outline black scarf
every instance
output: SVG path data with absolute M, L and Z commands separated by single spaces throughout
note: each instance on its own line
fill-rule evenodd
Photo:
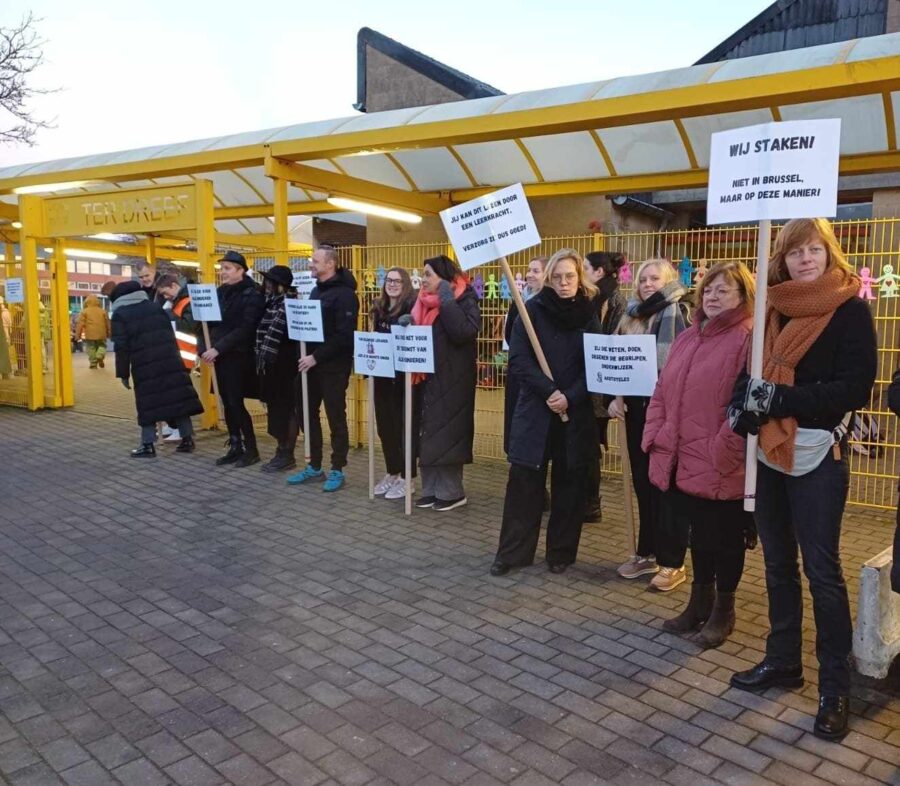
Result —
M 619 284 L 618 279 L 613 276 L 606 275 L 597 282 L 598 294 L 595 299 L 598 311 L 602 304 L 610 299 L 619 288 Z
M 677 281 L 672 281 L 642 302 L 636 297 L 629 301 L 626 311 L 629 316 L 646 319 L 671 305 L 680 301 L 683 296 L 687 294 L 687 290 Z
M 595 304 L 580 291 L 572 298 L 562 299 L 551 286 L 545 286 L 533 299 L 544 309 L 550 320 L 555 326 L 565 330 L 573 330 L 585 327 L 596 314 Z

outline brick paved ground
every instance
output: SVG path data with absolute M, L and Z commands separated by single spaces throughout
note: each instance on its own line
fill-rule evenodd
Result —
M 614 567 L 625 553 L 619 485 L 607 482 L 604 523 L 587 527 L 577 568 L 557 577 L 538 565 L 497 580 L 487 574 L 496 538 L 505 468 L 491 462 L 468 471 L 469 507 L 443 515 L 421 510 L 407 520 L 400 505 L 366 499 L 364 454 L 352 455 L 349 487 L 333 497 L 314 489 L 291 489 L 256 469 L 214 468 L 221 438 L 205 434 L 195 456 L 174 455 L 168 447 L 156 461 L 137 462 L 126 457 L 137 436 L 133 422 L 78 412 L 0 411 L 0 784 L 384 784 L 537 784 L 900 783 L 900 693 L 894 684 L 859 680 L 854 687 L 852 732 L 842 745 L 822 743 L 809 734 L 816 697 L 812 631 L 806 634 L 807 688 L 758 697 L 728 689 L 728 675 L 760 658 L 766 608 L 759 553 L 752 553 L 740 592 L 737 633 L 721 650 L 703 652 L 689 640 L 662 633 L 660 622 L 685 600 L 685 590 L 661 596 L 615 576 Z M 890 541 L 889 520 L 858 511 L 847 516 L 843 549 L 848 573 Z M 78 379 L 81 398 L 104 389 L 93 410 L 119 416 L 131 402 L 85 371 Z

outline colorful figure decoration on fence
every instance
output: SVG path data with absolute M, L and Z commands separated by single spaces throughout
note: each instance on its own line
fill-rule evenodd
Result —
M 413 269 L 410 274 L 411 282 L 413 289 L 419 290 L 421 285 L 421 278 L 417 270 L 418 269 Z
M 364 276 L 364 288 L 369 291 L 375 290 L 376 287 L 375 282 L 375 277 L 372 271 L 365 271 Z
M 876 281 L 880 286 L 880 293 L 882 297 L 889 298 L 893 298 L 898 296 L 898 283 L 900 279 L 894 272 L 892 264 L 885 264 L 882 268 L 882 275 Z
M 693 284 L 695 288 L 699 288 L 707 272 L 707 260 L 698 260 L 698 265 L 693 278 Z
M 688 256 L 684 256 L 681 261 L 679 267 L 679 272 L 681 284 L 687 289 L 690 289 L 692 285 L 692 273 L 693 271 L 691 261 Z
M 861 284 L 858 296 L 862 299 L 869 301 L 875 300 L 876 298 L 872 291 L 872 285 L 877 282 L 871 275 L 871 270 L 867 267 L 862 267 L 859 271 L 859 273 Z
M 376 288 L 380 291 L 384 285 L 385 278 L 386 274 L 385 269 L 382 265 L 378 265 L 376 269 Z
M 478 299 L 480 300 L 484 299 L 484 280 L 482 274 L 479 272 L 475 277 L 473 283 L 473 288 L 475 292 Z
M 502 276 L 500 283 L 500 298 L 506 300 L 510 300 L 512 297 L 511 291 L 506 277 Z
M 620 284 L 626 285 L 632 282 L 632 274 L 631 265 L 628 261 L 622 267 L 619 272 L 619 280 Z
M 488 274 L 488 279 L 486 285 L 486 291 L 485 298 L 491 300 L 498 299 L 499 287 L 495 273 L 492 272 Z
M 520 294 L 524 293 L 526 283 L 523 276 L 521 272 L 517 272 L 515 276 L 515 284 L 516 288 Z

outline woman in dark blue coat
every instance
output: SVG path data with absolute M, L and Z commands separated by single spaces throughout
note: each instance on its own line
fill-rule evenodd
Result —
M 583 333 L 601 331 L 593 298 L 597 289 L 586 279 L 581 256 L 573 249 L 562 249 L 546 264 L 544 288 L 526 306 L 554 379 L 548 379 L 541 370 L 521 319 L 515 323 L 510 344 L 510 368 L 520 386 L 511 423 L 508 456 L 510 468 L 498 551 L 491 569 L 492 575 L 504 575 L 513 567 L 527 566 L 533 562 L 539 536 L 543 498 L 548 464 L 552 464 L 551 479 L 551 507 L 547 530 L 546 560 L 552 573 L 562 573 L 575 562 L 584 514 L 586 479 L 589 462 L 598 460 L 596 422 L 586 384 L 583 343 Z M 559 416 L 566 413 L 567 423 Z

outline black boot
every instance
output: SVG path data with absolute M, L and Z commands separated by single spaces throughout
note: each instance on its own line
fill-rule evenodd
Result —
M 724 643 L 733 631 L 735 624 L 735 594 L 716 591 L 712 612 L 696 637 L 697 642 L 705 648 L 715 648 Z
M 848 732 L 849 697 L 845 696 L 820 696 L 818 712 L 814 724 L 814 736 L 831 741 L 841 740 Z
M 260 455 L 255 443 L 246 442 L 243 453 L 234 463 L 234 466 L 240 468 L 248 467 L 259 462 L 260 460 Z
M 798 688 L 803 686 L 804 681 L 802 664 L 786 667 L 778 666 L 765 660 L 750 669 L 734 673 L 730 680 L 730 685 L 738 689 L 753 692 L 761 692 L 772 687 Z
M 216 460 L 215 464 L 218 466 L 235 463 L 243 455 L 244 451 L 240 436 L 230 436 L 226 443 L 229 447 L 227 453 L 223 456 Z
M 176 448 L 174 452 L 185 453 L 192 453 L 195 449 L 195 444 L 192 436 L 185 436 Z
M 714 585 L 692 583 L 690 598 L 686 607 L 679 615 L 671 619 L 664 621 L 662 626 L 664 630 L 676 633 L 683 633 L 695 630 L 708 619 L 713 607 L 714 595 Z
M 276 452 L 275 456 L 260 469 L 264 472 L 271 473 L 292 469 L 296 467 L 296 462 L 294 452 L 288 448 L 283 448 L 279 447 Z
M 139 448 L 132 450 L 130 454 L 132 458 L 145 458 L 156 457 L 156 452 L 154 443 L 143 443 Z
M 598 523 L 602 521 L 602 511 L 599 497 L 588 501 L 585 507 L 585 511 L 583 521 L 585 523 Z

